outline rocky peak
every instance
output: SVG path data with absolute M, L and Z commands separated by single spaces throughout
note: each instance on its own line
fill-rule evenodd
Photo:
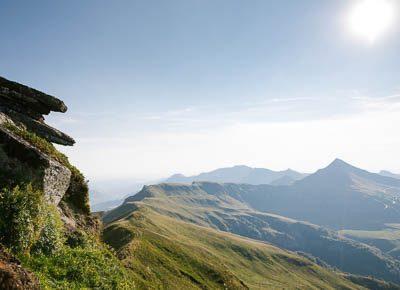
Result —
M 329 166 L 339 168 L 343 168 L 350 167 L 352 166 L 348 163 L 338 158 L 337 158 L 331 162 Z
M 339 173 L 339 172 L 347 174 L 363 174 L 368 172 L 352 165 L 340 159 L 336 158 L 334 161 L 329 164 L 326 168 L 322 169 L 324 171 L 331 172 L 335 172 Z

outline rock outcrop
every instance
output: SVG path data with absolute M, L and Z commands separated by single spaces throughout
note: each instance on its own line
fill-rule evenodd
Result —
M 38 269 L 34 269 L 26 261 L 28 254 L 52 255 L 54 251 L 64 248 L 70 250 L 74 247 L 85 245 L 87 238 L 98 236 L 100 227 L 99 219 L 90 214 L 88 187 L 87 181 L 79 170 L 69 163 L 68 158 L 56 149 L 52 143 L 71 146 L 76 142 L 64 133 L 44 123 L 44 116 L 52 112 L 66 112 L 68 107 L 59 99 L 23 85 L 5 79 L 0 77 L 0 197 L 1 213 L 5 213 L 0 221 L 0 289 L 40 289 L 39 280 L 27 269 L 31 269 L 37 274 Z M 26 195 L 33 203 L 28 205 L 18 194 Z M 28 195 L 31 190 L 41 198 L 35 201 L 34 195 Z M 22 265 L 12 254 L 22 258 Z M 32 262 L 36 257 L 29 257 Z M 15 234 L 10 239 L 10 233 Z M 28 210 L 32 205 L 33 211 Z M 13 222 L 6 223 L 7 219 Z M 47 206 L 46 202 L 52 206 Z
M 68 159 L 54 148 L 53 143 L 71 146 L 76 142 L 66 134 L 44 123 L 44 116 L 53 111 L 65 113 L 68 107 L 59 99 L 23 85 L 0 77 L 0 188 L 9 187 L 30 183 L 43 192 L 48 201 L 59 207 L 64 219 L 68 225 L 76 226 L 76 220 L 80 219 L 79 225 L 89 215 L 90 211 L 88 204 L 88 188 L 84 177 L 76 168 L 69 164 Z
M 2 157 L 0 161 L 2 168 L 0 172 L 5 171 L 11 172 L 16 168 L 11 168 L 17 164 L 31 173 L 29 177 L 33 177 L 34 180 L 41 181 L 44 194 L 48 201 L 56 205 L 58 205 L 67 190 L 69 186 L 71 175 L 71 171 L 65 166 L 50 157 L 21 137 L 0 125 L 0 141 L 2 153 Z
M 70 136 L 44 123 L 44 115 L 48 115 L 51 111 L 63 113 L 67 111 L 67 106 L 59 99 L 18 83 L 0 77 L 0 113 L 5 115 L 15 123 L 34 133 L 50 142 L 65 145 L 71 146 L 76 142 Z M 0 120 L 5 118 L 0 116 Z

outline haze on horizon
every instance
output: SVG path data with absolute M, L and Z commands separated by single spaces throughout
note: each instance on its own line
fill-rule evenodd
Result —
M 396 0 L 363 0 L 253 1 L 244 5 L 242 1 L 95 1 L 37 1 L 25 2 L 5 0 L 0 2 L 0 31 L 3 40 L 0 49 L 0 75 L 61 97 L 69 107 L 67 114 L 50 116 L 48 122 L 73 136 L 78 143 L 72 148 L 60 148 L 91 179 L 147 179 L 165 177 L 177 173 L 191 175 L 217 168 L 241 164 L 278 170 L 290 168 L 304 172 L 311 172 L 325 166 L 337 157 L 362 168 L 374 171 L 385 169 L 400 173 L 400 136 L 397 132 L 400 122 L 400 5 Z

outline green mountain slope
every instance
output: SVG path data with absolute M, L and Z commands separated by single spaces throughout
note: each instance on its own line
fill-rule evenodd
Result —
M 356 230 L 343 230 L 339 233 L 352 239 L 357 240 L 362 242 L 376 247 L 395 258 L 400 260 L 400 224 L 386 224 L 387 227 L 383 229 L 374 231 Z
M 147 186 L 138 194 L 127 199 L 124 204 L 106 214 L 103 219 L 106 223 L 110 223 L 127 218 L 134 212 L 141 208 L 146 208 L 164 216 L 171 217 L 175 219 L 236 234 L 254 239 L 271 243 L 281 248 L 308 253 L 330 265 L 338 268 L 343 271 L 361 275 L 371 275 L 388 281 L 399 282 L 400 272 L 400 266 L 399 262 L 375 248 L 341 237 L 337 233 L 318 226 L 275 215 L 268 214 L 256 211 L 240 201 L 241 191 L 239 186 L 232 184 L 222 184 L 201 182 L 190 185 L 174 184 L 163 184 L 151 186 Z
M 135 281 L 139 288 L 158 289 L 306 289 L 362 289 L 340 275 L 319 266 L 309 260 L 266 244 L 245 238 L 184 222 L 158 213 L 145 206 L 141 207 L 123 219 L 113 222 L 105 228 L 103 236 L 104 240 L 117 250 L 118 255 L 126 266 L 136 273 Z

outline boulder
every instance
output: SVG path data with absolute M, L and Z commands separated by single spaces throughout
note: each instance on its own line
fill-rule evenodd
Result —
M 0 123 L 0 140 L 1 150 L 5 151 L 5 157 L 2 158 L 1 162 L 2 170 L 4 170 L 12 164 L 14 167 L 17 163 L 21 168 L 25 168 L 25 171 L 30 173 L 30 178 L 40 183 L 47 200 L 57 206 L 65 194 L 70 184 L 71 172 L 68 168 L 44 153 L 17 135 L 5 128 L 1 127 Z

